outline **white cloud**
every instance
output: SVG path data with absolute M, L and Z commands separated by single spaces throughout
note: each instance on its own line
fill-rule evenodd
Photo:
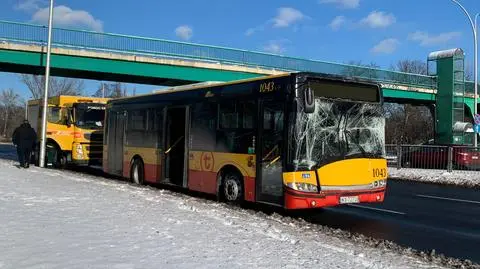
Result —
M 298 22 L 307 18 L 309 18 L 299 10 L 289 7 L 282 7 L 277 9 L 277 15 L 273 18 L 270 19 L 264 23 L 255 27 L 250 28 L 245 31 L 245 36 L 251 36 L 256 33 L 271 28 L 271 27 L 276 28 L 286 28 L 291 26 Z M 295 31 L 298 28 L 294 28 Z
M 55 26 L 62 27 L 70 27 L 81 28 L 96 31 L 103 32 L 103 22 L 99 20 L 94 18 L 89 12 L 82 10 L 73 10 L 65 5 L 62 5 L 54 7 L 54 22 Z M 32 22 L 36 23 L 47 24 L 49 16 L 49 8 L 41 8 L 34 13 L 32 17 Z
M 305 15 L 300 11 L 296 9 L 288 7 L 283 7 L 278 9 L 277 16 L 273 19 L 274 25 L 272 26 L 277 27 L 287 27 L 296 22 L 301 20 L 305 18 Z
M 257 30 L 256 28 L 249 28 L 245 33 L 246 36 L 250 36 L 254 34 Z
M 250 28 L 245 31 L 245 35 L 248 36 L 250 36 L 256 33 L 256 32 L 263 31 L 264 31 L 267 26 L 265 23 L 264 25 L 260 25 L 256 27 Z
M 393 38 L 391 38 L 383 40 L 376 45 L 371 49 L 371 52 L 379 54 L 390 54 L 396 51 L 397 48 L 400 43 L 397 39 Z
M 448 32 L 442 33 L 435 35 L 431 35 L 427 32 L 417 31 L 418 32 L 411 33 L 409 36 L 409 40 L 415 41 L 419 42 L 421 46 L 430 46 L 441 45 L 461 36 L 461 32 Z
M 281 42 L 274 41 L 270 41 L 268 44 L 263 47 L 263 50 L 270 53 L 276 54 L 280 54 L 286 51 L 286 49 L 279 43 Z
M 181 25 L 183 26 L 179 26 L 175 29 L 175 33 L 177 37 L 183 40 L 189 40 L 192 38 L 193 34 L 193 30 L 190 26 L 186 25 Z
M 351 9 L 356 8 L 359 6 L 360 2 L 360 0 L 320 0 L 318 1 L 322 4 L 335 4 L 340 7 L 343 8 Z
M 39 10 L 41 6 L 43 6 L 47 4 L 46 0 L 19 0 L 21 1 L 17 1 L 17 3 L 14 7 L 15 9 L 20 10 L 27 12 L 35 12 Z
M 390 13 L 391 14 L 387 14 L 381 11 L 372 11 L 367 17 L 363 18 L 360 22 L 360 24 L 365 25 L 372 28 L 385 28 L 391 25 L 396 22 L 396 19 L 394 15 Z
M 338 16 L 334 18 L 329 25 L 332 30 L 337 30 L 346 23 L 346 17 L 344 16 Z

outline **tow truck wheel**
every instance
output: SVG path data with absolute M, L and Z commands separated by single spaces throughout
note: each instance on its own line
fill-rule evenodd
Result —
M 60 148 L 56 145 L 52 143 L 47 143 L 46 148 L 46 164 L 51 163 L 54 168 L 57 168 L 62 169 L 66 168 L 67 162 L 66 156 Z

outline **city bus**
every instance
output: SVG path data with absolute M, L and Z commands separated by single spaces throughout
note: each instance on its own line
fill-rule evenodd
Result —
M 254 202 L 280 206 L 289 209 L 319 208 L 354 203 L 383 203 L 386 188 L 387 164 L 385 157 L 385 120 L 382 107 L 383 97 L 379 84 L 323 74 L 301 72 L 270 76 L 238 81 L 169 89 L 144 95 L 108 100 L 106 111 L 103 162 L 104 172 L 126 178 L 137 184 L 162 184 L 173 185 L 193 191 L 216 195 L 221 200 L 230 203 Z
M 101 98 L 82 96 L 74 96 L 61 95 L 48 98 L 46 142 L 46 165 L 56 168 L 63 168 L 70 164 L 77 165 L 101 165 L 103 151 L 102 147 L 103 137 L 103 123 L 105 116 L 105 109 L 108 98 Z M 27 118 L 37 134 L 38 139 L 41 140 L 43 99 L 28 100 L 27 113 Z M 38 164 L 40 147 L 38 142 L 32 158 L 34 163 Z

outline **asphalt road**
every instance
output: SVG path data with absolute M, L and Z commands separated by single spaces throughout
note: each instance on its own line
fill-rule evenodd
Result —
M 311 222 L 362 234 L 376 238 L 390 240 L 400 245 L 428 252 L 434 249 L 438 253 L 451 257 L 470 260 L 476 263 L 480 263 L 480 190 L 457 187 L 410 182 L 389 180 L 385 202 L 381 204 L 371 204 L 353 205 L 324 209 L 314 213 L 310 212 L 302 217 Z M 12 146 L 0 144 L 0 158 L 16 160 L 15 151 Z M 478 175 L 480 181 L 480 171 Z
M 440 253 L 446 256 L 463 259 L 468 259 L 476 263 L 480 263 L 480 190 L 403 181 L 397 181 L 389 180 L 386 198 L 383 204 L 376 205 L 372 204 L 352 205 L 326 209 L 319 213 L 311 215 L 305 218 L 311 222 L 342 229 L 372 237 L 389 240 L 406 247 L 428 252 L 435 249 L 436 253 Z

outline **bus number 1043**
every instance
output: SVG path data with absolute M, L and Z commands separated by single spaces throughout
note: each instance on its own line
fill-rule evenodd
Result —
M 385 178 L 387 176 L 387 172 L 385 168 L 374 168 L 373 171 L 373 177 L 376 178 L 380 177 Z
M 275 83 L 273 82 L 264 82 L 266 83 L 261 83 L 260 86 L 260 93 L 264 93 L 271 92 L 275 90 Z

